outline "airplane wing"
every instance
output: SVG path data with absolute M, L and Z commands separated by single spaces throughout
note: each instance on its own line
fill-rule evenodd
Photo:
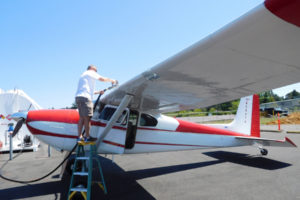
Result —
M 284 140 L 274 140 L 270 139 L 260 138 L 252 137 L 254 138 L 246 137 L 235 137 L 235 138 L 248 144 L 249 145 L 253 145 L 258 144 L 264 146 L 269 146 L 286 147 L 298 147 L 288 138 L 286 136 Z
M 118 105 L 125 94 L 132 94 L 134 97 L 130 105 L 131 108 L 147 111 L 153 110 L 159 112 L 175 111 L 209 106 L 236 99 L 241 97 L 295 83 L 300 81 L 300 58 L 299 54 L 300 50 L 300 1 L 294 0 L 266 0 L 264 3 L 258 6 L 251 11 L 225 27 L 188 48 L 123 84 L 118 88 L 103 98 L 102 102 L 114 105 Z

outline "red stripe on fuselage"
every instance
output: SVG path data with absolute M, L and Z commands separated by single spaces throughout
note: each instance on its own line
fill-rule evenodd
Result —
M 109 144 L 115 146 L 125 148 L 125 145 L 124 145 L 114 142 L 106 140 L 103 140 L 103 143 Z
M 210 146 L 198 145 L 194 145 L 184 144 L 180 144 L 164 143 L 148 142 L 136 141 L 135 144 L 139 144 L 150 145 L 160 145 L 167 146 L 165 145 L 170 146 L 182 146 L 197 147 L 208 147 Z
M 247 135 L 243 134 L 228 130 L 221 129 L 204 125 L 194 123 L 185 121 L 179 119 L 175 119 L 179 122 L 179 125 L 176 130 L 176 132 L 184 132 L 189 133 L 206 134 L 219 135 L 230 136 L 242 136 L 249 137 L 249 135 Z
M 28 124 L 27 125 L 27 126 L 30 132 L 35 135 L 43 135 L 55 137 L 68 138 L 76 138 L 79 136 L 69 135 L 63 134 L 53 133 L 37 129 L 32 127 Z
M 91 125 L 103 127 L 104 127 L 107 125 L 104 123 L 91 120 Z M 116 129 L 123 130 L 127 130 L 127 128 L 126 127 L 114 126 L 111 128 Z
M 265 7 L 271 12 L 280 18 L 290 23 L 300 27 L 300 1 L 298 0 L 266 0 L 265 3 Z
M 77 138 L 77 136 L 61 134 L 53 133 L 44 131 L 34 128 L 29 125 L 27 125 L 27 126 L 31 133 L 33 133 L 35 135 L 42 135 L 56 137 L 69 138 L 73 139 Z M 125 146 L 121 144 L 106 140 L 103 140 L 103 142 L 108 144 L 124 148 Z

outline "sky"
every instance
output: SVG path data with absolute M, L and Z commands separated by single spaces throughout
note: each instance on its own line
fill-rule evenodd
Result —
M 0 1 L 0 78 L 1 82 L 0 88 L 4 90 L 21 89 L 37 102 L 42 108 L 59 108 L 70 107 L 73 103 L 79 77 L 86 69 L 89 64 L 93 64 L 98 67 L 98 71 L 102 76 L 117 79 L 121 84 L 161 62 L 224 26 L 263 2 L 262 0 L 228 0 L 224 1 L 216 0 L 179 0 L 117 0 L 113 1 L 103 0 L 86 1 L 78 0 L 47 0 L 43 1 L 37 0 L 15 0 L 13 1 Z M 300 90 L 300 83 L 286 88 L 274 90 L 278 95 L 282 96 L 294 89 Z M 110 83 L 99 83 L 95 84 L 98 90 L 108 87 Z

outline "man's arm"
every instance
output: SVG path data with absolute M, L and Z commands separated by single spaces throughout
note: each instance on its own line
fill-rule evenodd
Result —
M 111 82 L 112 84 L 116 84 L 117 82 L 117 81 L 109 78 L 103 77 L 101 77 L 97 80 L 104 82 Z
M 104 92 L 102 89 L 101 91 L 97 91 L 93 93 L 96 94 L 102 94 L 100 95 L 104 94 Z

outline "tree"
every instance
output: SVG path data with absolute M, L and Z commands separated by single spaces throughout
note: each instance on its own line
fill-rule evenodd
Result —
M 291 99 L 300 98 L 300 93 L 295 90 L 293 90 L 293 91 L 287 94 L 286 93 L 285 100 Z
M 77 105 L 76 102 L 73 102 L 70 108 L 71 109 L 77 109 Z
M 280 101 L 284 100 L 284 98 L 279 96 L 278 95 L 273 93 L 274 95 L 275 102 L 276 101 Z
M 232 101 L 231 106 L 229 109 L 229 110 L 234 111 L 236 111 L 238 108 L 240 101 L 241 100 L 234 100 L 236 101 Z
M 272 90 L 270 91 L 263 92 L 259 94 L 260 99 L 260 103 L 267 103 L 271 102 L 284 100 L 282 99 L 284 98 L 277 96 L 279 95 L 274 94 Z

